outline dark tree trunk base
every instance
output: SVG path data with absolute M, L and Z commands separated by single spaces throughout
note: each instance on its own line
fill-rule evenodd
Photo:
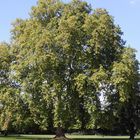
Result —
M 130 132 L 130 138 L 128 139 L 133 140 L 135 139 L 135 134 L 136 132 L 134 130 Z
M 135 138 L 134 134 L 133 136 L 132 134 L 129 139 L 132 140 L 136 139 Z
M 135 138 L 135 134 L 131 134 L 129 139 L 132 140 L 136 139 Z
M 55 140 L 68 140 L 70 139 L 66 138 L 64 131 L 62 127 L 58 127 L 56 131 L 56 136 L 52 139 Z

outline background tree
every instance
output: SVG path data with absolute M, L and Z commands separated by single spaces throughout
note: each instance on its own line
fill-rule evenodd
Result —
M 120 113 L 122 113 L 118 115 L 120 115 L 121 123 L 125 126 L 126 130 L 128 130 L 130 135 L 130 139 L 134 139 L 135 135 L 137 132 L 139 128 L 140 117 L 139 106 L 139 89 L 138 85 L 139 81 L 139 64 L 135 56 L 135 50 L 129 47 L 124 49 L 119 61 L 114 63 L 113 72 L 113 82 L 119 95 L 120 103 L 119 108 L 120 106 Z
M 20 88 L 18 84 L 12 77 L 15 73 L 16 72 L 11 70 L 11 66 L 15 61 L 14 62 L 14 57 L 12 54 L 11 50 L 10 45 L 9 45 L 5 43 L 1 43 L 0 46 L 0 127 L 1 131 L 3 131 L 6 136 L 8 132 L 9 131 L 13 131 L 22 132 L 23 127 L 21 127 L 24 123 L 24 126 L 27 125 L 27 121 L 26 120 L 29 113 L 28 108 L 28 107 L 24 101 Z M 30 118 L 30 122 L 31 124 L 31 120 Z
M 1 130 L 4 131 L 5 131 L 5 135 L 6 135 L 6 131 L 7 131 L 10 125 L 11 120 L 11 116 L 12 112 L 9 107 L 13 102 L 13 98 L 9 98 L 9 96 L 13 96 L 11 95 L 12 90 L 11 85 L 10 87 L 11 83 L 9 77 L 10 73 L 10 69 L 9 71 L 11 61 L 11 57 L 9 49 L 10 49 L 9 45 L 5 43 L 1 43 L 0 46 L 0 107 L 1 105 L 0 110 L 0 117 L 1 115 L 0 120 Z
M 1 43 L 0 46 L 0 122 L 1 130 L 4 131 L 5 135 L 6 135 L 11 125 L 11 122 L 13 118 L 14 109 L 13 107 L 15 104 L 16 103 L 16 99 L 13 93 L 14 92 L 12 86 L 12 81 L 10 79 L 10 72 L 11 74 L 10 68 L 11 58 L 12 58 L 10 53 L 10 49 L 9 45 L 5 43 Z

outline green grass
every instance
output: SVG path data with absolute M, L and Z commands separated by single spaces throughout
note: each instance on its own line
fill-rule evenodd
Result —
M 66 135 L 67 137 L 72 139 L 73 140 L 128 140 L 129 136 L 101 136 L 85 135 Z M 1 135 L 0 140 L 49 140 L 55 136 L 53 135 L 19 135 L 21 136 L 15 135 L 11 135 L 6 137 L 2 136 Z M 140 140 L 140 136 L 136 136 L 136 140 Z

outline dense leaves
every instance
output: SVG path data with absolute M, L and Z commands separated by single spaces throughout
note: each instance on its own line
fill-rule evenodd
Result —
M 130 112 L 128 111 L 131 104 L 133 109 L 138 108 L 138 85 L 139 79 L 138 66 L 138 62 L 135 57 L 135 52 L 133 49 L 124 46 L 125 44 L 121 37 L 122 33 L 120 27 L 114 24 L 114 20 L 105 9 L 97 9 L 93 11 L 91 7 L 85 2 L 78 0 L 73 0 L 72 2 L 65 4 L 58 0 L 39 0 L 36 6 L 32 7 L 30 16 L 27 20 L 17 19 L 13 24 L 11 46 L 10 48 L 1 45 L 1 56 L 0 72 L 2 73 L 0 87 L 4 95 L 8 94 L 10 98 L 9 100 L 1 96 L 5 102 L 5 100 L 12 102 L 13 100 L 13 106 L 18 104 L 20 107 L 17 106 L 18 114 L 22 116 L 21 122 L 30 122 L 30 121 L 40 127 L 40 129 L 45 130 L 60 126 L 66 129 L 93 129 L 97 128 L 112 129 L 117 119 L 117 123 L 123 119 L 121 114 L 123 109 L 127 109 L 123 113 L 125 113 L 129 116 Z M 15 85 L 7 88 L 9 80 Z M 26 113 L 21 112 L 24 106 L 24 109 Z M 15 116 L 15 125 L 18 120 Z M 132 122 L 136 119 L 132 117 Z M 4 105 L 2 102 L 2 109 Z M 137 116 L 138 114 L 133 115 Z

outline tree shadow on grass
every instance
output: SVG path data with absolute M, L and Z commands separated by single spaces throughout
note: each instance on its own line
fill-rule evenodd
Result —
M 104 137 L 100 138 L 72 138 L 72 140 L 131 140 L 129 138 L 125 138 L 124 136 L 124 138 L 120 137 L 116 138 L 115 136 L 115 138 L 113 137 L 107 138 Z M 140 138 L 135 138 L 135 140 L 140 140 Z
M 129 140 L 126 138 L 122 138 L 124 139 L 120 138 L 68 138 L 71 140 L 121 140 L 119 139 L 124 140 Z M 23 139 L 26 140 L 24 139 L 29 140 L 50 140 L 54 138 L 40 138 L 26 137 L 15 137 L 16 139 L 20 139 L 21 140 Z M 140 139 L 136 139 L 139 140 L 140 140 Z
M 26 137 L 22 136 L 18 135 L 20 136 L 15 135 L 9 136 L 11 135 L 7 136 L 4 136 L 0 135 L 0 138 L 3 138 L 3 140 L 5 139 L 6 140 L 12 140 L 10 139 L 15 140 L 52 140 L 52 138 L 47 138 L 37 137 L 37 138 L 33 136 L 29 137 L 31 136 L 28 137 L 27 135 Z M 122 137 L 118 138 L 112 138 L 114 137 L 108 138 L 103 138 L 105 137 L 99 138 L 83 138 L 79 137 L 81 138 L 70 138 L 70 140 L 130 140 L 127 138 L 120 138 Z M 140 140 L 140 138 L 135 138 L 135 140 Z
M 127 138 L 72 138 L 69 140 L 130 140 Z M 15 139 L 19 140 L 17 139 L 23 140 L 21 139 L 28 140 L 50 140 L 53 138 L 31 138 L 25 137 L 27 138 L 23 137 L 18 137 Z M 140 138 L 135 138 L 135 140 L 140 140 Z

